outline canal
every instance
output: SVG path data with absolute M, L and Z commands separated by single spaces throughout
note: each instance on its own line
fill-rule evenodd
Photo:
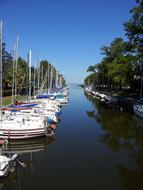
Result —
M 143 189 L 143 121 L 132 114 L 126 113 L 122 113 L 102 105 L 97 102 L 90 97 L 85 96 L 83 89 L 75 85 L 71 85 L 69 91 L 70 91 L 69 104 L 62 109 L 61 120 L 57 127 L 55 137 L 48 139 L 45 138 L 28 141 L 26 146 L 18 145 L 14 145 L 11 147 L 11 151 L 19 152 L 19 163 L 15 172 L 10 175 L 4 180 L 0 182 L 0 187 L 7 190 L 27 190 L 31 189 L 38 190 L 86 190 L 88 189 L 93 190 L 109 190 L 138 190 Z

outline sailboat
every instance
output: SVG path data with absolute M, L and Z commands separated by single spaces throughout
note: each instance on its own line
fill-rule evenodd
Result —
M 2 110 L 2 22 L 1 20 L 0 27 L 0 107 L 1 115 L 0 113 L 1 118 L 0 123 L 0 138 L 5 139 L 20 139 L 25 139 L 38 137 L 43 136 L 49 136 L 53 135 L 53 131 L 49 128 L 48 127 L 47 122 L 47 118 L 45 117 L 39 117 L 24 115 L 18 115 L 4 114 L 4 112 Z M 29 59 L 32 59 L 31 58 L 31 50 L 29 54 Z M 31 94 L 31 90 L 29 93 L 29 97 Z M 30 62 L 32 60 L 28 61 Z

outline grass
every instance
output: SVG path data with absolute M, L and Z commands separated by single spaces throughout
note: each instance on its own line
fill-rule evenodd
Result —
M 7 97 L 3 97 L 3 106 L 7 106 L 11 104 L 12 100 L 12 96 L 5 96 Z M 19 100 L 23 100 L 27 98 L 27 96 L 23 96 L 19 95 L 19 97 L 18 95 L 16 99 Z

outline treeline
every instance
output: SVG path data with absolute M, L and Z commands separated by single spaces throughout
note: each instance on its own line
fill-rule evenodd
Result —
M 3 94 L 4 96 L 8 96 L 12 95 L 12 89 L 14 89 L 15 91 L 15 85 L 16 83 L 16 94 L 27 94 L 29 86 L 29 66 L 28 61 L 20 57 L 16 60 L 11 54 L 6 51 L 6 45 L 4 42 L 2 45 L 2 65 L 3 73 L 2 71 L 3 90 Z M 53 65 L 46 60 L 43 60 L 39 62 L 39 66 L 36 67 L 32 66 L 31 69 L 31 84 L 32 89 L 35 88 L 36 90 L 40 90 L 42 88 L 48 89 L 52 89 L 57 87 L 57 83 L 60 86 L 65 85 L 66 82 L 62 74 L 59 73 Z
M 130 12 L 132 16 L 130 20 L 124 23 L 124 28 L 125 34 L 127 38 L 127 41 L 125 41 L 121 38 L 115 38 L 111 43 L 109 46 L 105 46 L 101 47 L 101 52 L 103 56 L 103 58 L 100 63 L 88 67 L 87 72 L 90 72 L 89 76 L 86 77 L 84 82 L 86 86 L 91 85 L 95 88 L 121 88 L 119 89 L 125 88 L 136 89 L 140 91 L 140 95 L 143 95 L 143 39 L 143 1 L 141 0 L 136 0 L 137 5 L 132 9 L 131 8 Z

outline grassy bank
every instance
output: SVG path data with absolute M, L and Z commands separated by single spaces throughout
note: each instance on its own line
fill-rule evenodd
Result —
M 3 97 L 3 106 L 7 106 L 11 104 L 12 100 L 12 96 L 5 96 L 7 97 Z M 18 97 L 17 95 L 17 100 L 23 100 L 27 98 L 27 96 L 23 96 L 19 95 Z

